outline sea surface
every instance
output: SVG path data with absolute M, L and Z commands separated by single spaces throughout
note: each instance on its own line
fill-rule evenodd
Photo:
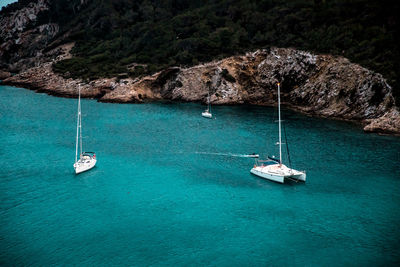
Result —
M 0 11 L 2 7 L 7 6 L 7 5 L 18 1 L 16 0 L 0 0 Z
M 53 265 L 107 266 L 112 265 L 147 266 L 204 266 L 361 266 L 396 265 L 400 263 L 400 138 L 363 133 L 361 126 L 351 123 L 310 117 L 282 109 L 293 167 L 307 172 L 307 183 L 278 184 L 253 176 L 249 172 L 254 163 L 253 159 L 241 157 L 241 154 L 277 155 L 277 130 L 275 107 L 213 106 L 214 120 L 200 117 L 205 106 L 193 103 L 108 104 L 82 99 L 84 150 L 97 152 L 98 164 L 90 171 L 76 176 L 74 169 L 77 100 L 54 97 L 19 88 L 0 86 L 0 265 L 48 266 Z

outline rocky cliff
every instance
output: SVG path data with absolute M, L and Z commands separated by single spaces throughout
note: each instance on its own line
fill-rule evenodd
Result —
M 18 72 L 40 64 L 41 63 L 56 55 L 51 55 L 58 51 L 54 50 L 45 53 L 44 50 L 59 31 L 59 26 L 55 23 L 40 23 L 39 18 L 39 14 L 48 10 L 49 6 L 48 0 L 37 0 L 30 3 L 25 7 L 19 10 L 0 17 L 0 69 L 6 70 L 10 72 Z
M 82 96 L 96 98 L 103 102 L 132 103 L 140 103 L 147 100 L 158 100 L 165 99 L 179 101 L 206 101 L 207 93 L 210 92 L 212 104 L 243 104 L 276 105 L 276 84 L 279 80 L 282 85 L 282 98 L 285 105 L 308 114 L 338 119 L 354 120 L 365 124 L 364 130 L 370 132 L 400 134 L 400 114 L 394 103 L 391 88 L 380 74 L 368 70 L 344 58 L 325 55 L 314 55 L 310 53 L 293 49 L 281 48 L 272 48 L 254 52 L 188 68 L 170 68 L 150 76 L 134 79 L 100 79 L 88 82 L 63 78 L 52 71 L 52 62 L 43 63 L 4 80 L 5 84 L 16 85 L 59 96 L 76 97 L 78 84 L 82 85 Z M 59 48 L 66 57 L 73 44 L 69 44 Z
M 152 75 L 133 79 L 104 78 L 91 81 L 86 81 L 63 78 L 52 71 L 52 65 L 59 60 L 71 57 L 70 51 L 74 43 L 58 44 L 54 37 L 59 31 L 58 25 L 53 23 L 38 23 L 39 13 L 48 9 L 48 0 L 36 0 L 21 10 L 0 18 L 0 77 L 4 84 L 14 85 L 32 89 L 54 95 L 68 97 L 76 97 L 78 84 L 81 84 L 83 97 L 95 98 L 103 102 L 134 103 L 165 99 L 177 101 L 194 101 L 205 102 L 209 91 L 213 104 L 243 104 L 276 105 L 276 84 L 279 80 L 282 85 L 282 98 L 285 105 L 308 114 L 338 119 L 354 120 L 363 123 L 365 131 L 394 134 L 400 134 L 400 114 L 392 95 L 392 89 L 381 75 L 350 62 L 347 58 L 316 54 L 289 48 L 272 48 L 253 52 L 187 68 L 172 67 Z M 19 72 L 12 77 L 10 72 Z

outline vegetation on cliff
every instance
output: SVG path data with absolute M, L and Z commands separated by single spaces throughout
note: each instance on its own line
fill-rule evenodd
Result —
M 39 24 L 45 21 L 57 22 L 61 26 L 61 31 L 57 38 L 64 42 L 75 41 L 76 45 L 73 50 L 73 58 L 61 61 L 53 66 L 55 71 L 69 77 L 95 78 L 128 75 L 132 77 L 154 72 L 169 66 L 188 66 L 260 48 L 273 46 L 282 47 L 293 47 L 320 53 L 327 53 L 343 56 L 370 69 L 382 73 L 393 87 L 397 103 L 400 103 L 400 54 L 398 44 L 400 43 L 399 22 L 400 5 L 397 1 L 361 0 L 298 0 L 294 1 L 274 0 L 162 0 L 50 0 L 50 9 L 40 14 Z

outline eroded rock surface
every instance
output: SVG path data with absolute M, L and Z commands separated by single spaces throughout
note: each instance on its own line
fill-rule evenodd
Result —
M 276 82 L 281 82 L 283 104 L 309 114 L 326 117 L 358 121 L 365 125 L 364 131 L 396 134 L 400 134 L 399 111 L 395 104 L 391 88 L 380 74 L 371 71 L 351 62 L 345 58 L 326 55 L 317 55 L 304 51 L 286 48 L 272 48 L 248 53 L 187 68 L 172 67 L 152 75 L 131 79 L 105 78 L 92 81 L 86 81 L 64 78 L 53 72 L 52 63 L 71 57 L 70 51 L 75 43 L 68 43 L 69 31 L 61 33 L 58 25 L 45 18 L 50 8 L 50 0 L 33 0 L 19 10 L 1 13 L 0 22 L 0 79 L 6 84 L 24 87 L 54 95 L 68 97 L 76 97 L 79 84 L 82 89 L 82 96 L 94 98 L 104 102 L 133 103 L 154 100 L 199 101 L 205 103 L 209 92 L 213 104 L 243 104 L 276 105 L 277 93 Z M 76 7 L 78 9 L 89 1 L 81 0 Z
M 242 104 L 275 105 L 277 97 L 276 83 L 280 81 L 282 85 L 282 100 L 286 105 L 309 114 L 333 118 L 359 121 L 366 125 L 364 131 L 395 134 L 400 134 L 399 111 L 395 106 L 391 88 L 382 76 L 351 62 L 345 58 L 326 55 L 314 55 L 308 52 L 285 48 L 272 48 L 267 50 L 260 50 L 241 56 L 236 56 L 188 68 L 169 68 L 153 75 L 134 79 L 100 79 L 89 82 L 64 78 L 54 73 L 51 68 L 52 62 L 44 63 L 5 80 L 4 84 L 11 84 L 29 88 L 59 96 L 76 97 L 78 84 L 81 84 L 83 97 L 96 98 L 104 102 L 131 103 L 140 103 L 147 100 L 159 100 L 164 99 L 182 101 L 199 101 L 205 103 L 209 91 L 213 104 Z M 73 44 L 68 44 L 58 48 L 63 54 L 57 58 L 70 57 L 69 51 Z
M 39 14 L 48 10 L 49 6 L 48 0 L 38 0 L 30 3 L 25 7 L 19 10 L 0 17 L 0 69 L 6 70 L 12 72 L 17 72 L 37 66 L 51 58 L 55 58 L 61 52 L 56 49 L 45 53 L 44 50 L 59 31 L 59 26 L 55 23 L 47 23 L 43 24 L 39 22 Z

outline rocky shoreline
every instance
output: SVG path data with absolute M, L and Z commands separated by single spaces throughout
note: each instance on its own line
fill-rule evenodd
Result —
M 335 57 L 328 55 L 314 55 L 308 52 L 285 48 L 271 48 L 228 58 L 188 68 L 169 68 L 155 74 L 134 79 L 105 78 L 88 82 L 64 78 L 53 72 L 51 67 L 54 61 L 46 62 L 3 80 L 3 84 L 23 87 L 56 96 L 69 97 L 77 97 L 77 85 L 81 83 L 82 97 L 94 98 L 101 102 L 128 103 L 141 103 L 148 101 L 170 100 L 174 101 L 205 102 L 209 91 L 213 105 L 241 104 L 262 105 L 276 105 L 276 84 L 279 80 L 282 84 L 282 98 L 287 107 L 309 115 L 360 122 L 366 132 L 400 135 L 400 113 L 394 102 L 391 89 L 382 75 L 370 71 L 341 57 Z M 70 57 L 69 51 L 74 44 L 67 44 L 60 48 L 63 54 L 60 58 Z
M 21 9 L 0 18 L 0 37 L 4 42 L 0 44 L 0 78 L 2 84 L 22 87 L 56 96 L 69 97 L 77 97 L 78 84 L 82 85 L 82 97 L 94 98 L 101 102 L 128 103 L 142 103 L 148 101 L 159 101 L 163 100 L 197 102 L 205 103 L 209 91 L 213 105 L 249 104 L 254 105 L 276 105 L 276 82 L 282 82 L 282 101 L 290 108 L 310 115 L 335 119 L 354 121 L 363 124 L 365 132 L 376 132 L 382 134 L 400 135 L 400 113 L 392 94 L 392 88 L 381 75 L 350 62 L 347 58 L 325 55 L 318 55 L 290 48 L 273 48 L 260 50 L 186 68 L 178 67 L 171 67 L 152 75 L 126 79 L 106 78 L 89 81 L 75 80 L 71 78 L 65 78 L 53 72 L 52 63 L 71 57 L 70 51 L 75 46 L 73 42 L 67 43 L 69 32 L 61 32 L 59 25 L 46 21 L 38 22 L 41 13 L 49 11 L 49 0 L 38 0 L 31 2 Z

